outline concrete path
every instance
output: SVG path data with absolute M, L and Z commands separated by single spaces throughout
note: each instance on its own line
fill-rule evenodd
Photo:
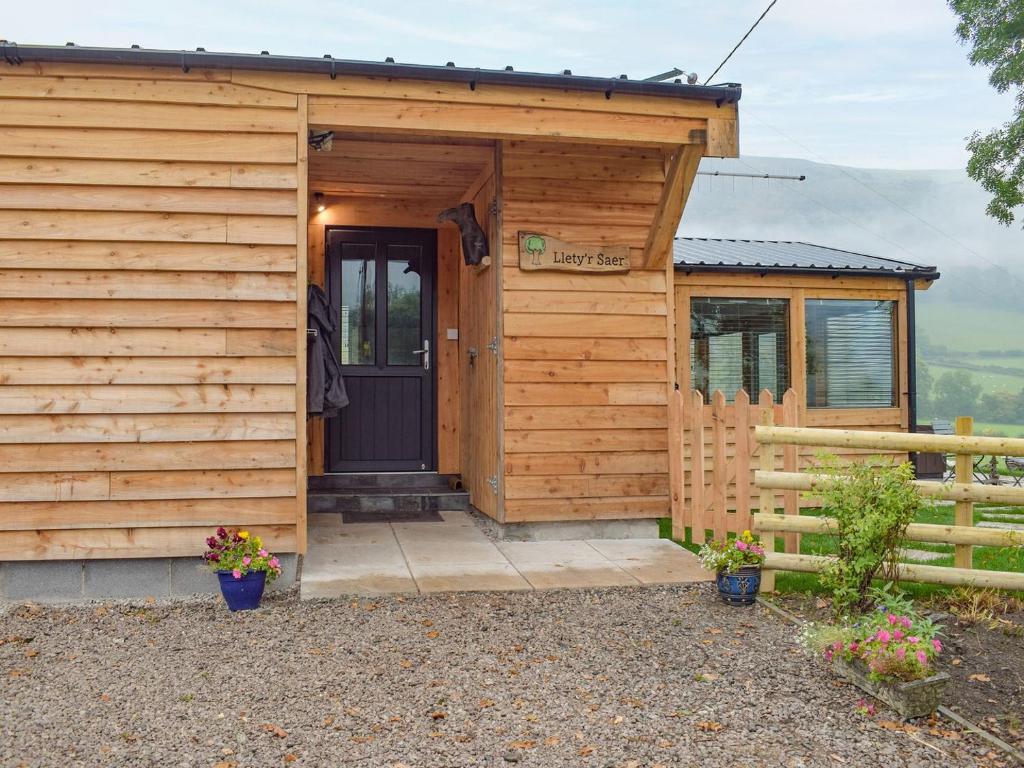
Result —
M 340 515 L 312 513 L 309 517 L 309 548 L 303 562 L 300 590 L 302 599 L 396 593 L 468 591 L 496 591 L 623 586 L 643 584 L 687 583 L 712 580 L 693 554 L 665 539 L 591 540 L 520 542 L 496 542 L 489 539 L 465 512 L 441 512 L 444 522 L 342 524 Z

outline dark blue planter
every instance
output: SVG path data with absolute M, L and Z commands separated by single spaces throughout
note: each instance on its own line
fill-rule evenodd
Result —
M 228 607 L 231 611 L 252 610 L 258 608 L 265 588 L 266 571 L 252 571 L 246 574 L 239 579 L 235 579 L 231 571 L 217 571 L 222 594 Z
M 731 573 L 722 570 L 717 573 L 717 587 L 722 600 L 729 605 L 751 605 L 755 602 L 761 579 L 761 568 L 757 566 L 748 566 Z

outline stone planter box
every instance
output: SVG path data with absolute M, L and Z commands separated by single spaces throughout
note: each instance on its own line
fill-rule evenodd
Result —
M 930 715 L 942 702 L 942 696 L 950 678 L 946 672 L 940 672 L 928 678 L 911 682 L 893 681 L 892 682 L 871 680 L 866 665 L 859 661 L 849 662 L 843 659 L 837 658 L 832 661 L 834 668 L 839 675 L 871 695 L 879 699 L 891 707 L 903 718 L 915 718 Z

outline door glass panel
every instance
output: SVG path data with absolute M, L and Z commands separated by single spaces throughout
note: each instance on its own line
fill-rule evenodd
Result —
M 407 246 L 390 246 L 388 250 L 387 301 L 387 365 L 422 365 L 422 356 L 413 352 L 422 348 L 421 307 L 420 248 Z
M 375 350 L 375 289 L 376 281 L 374 256 L 374 247 L 354 244 L 344 250 L 368 250 L 366 258 L 343 258 L 341 274 L 341 323 L 340 360 L 342 365 L 373 365 L 376 359 Z

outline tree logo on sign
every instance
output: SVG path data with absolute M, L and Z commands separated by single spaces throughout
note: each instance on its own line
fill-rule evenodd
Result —
M 546 249 L 546 241 L 542 236 L 536 235 L 531 235 L 524 240 L 524 248 L 531 256 L 531 264 L 535 266 L 540 266 L 540 255 L 544 253 Z

